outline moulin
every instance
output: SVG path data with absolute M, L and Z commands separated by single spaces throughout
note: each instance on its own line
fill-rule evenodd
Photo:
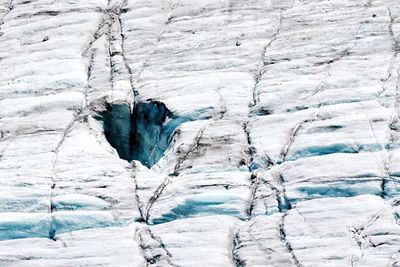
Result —
M 120 157 L 128 161 L 137 160 L 149 168 L 155 164 L 161 158 L 171 142 L 175 128 L 182 123 L 188 120 L 187 118 L 175 116 L 163 103 L 158 101 L 149 101 L 147 102 L 136 102 L 132 112 L 130 105 L 124 102 L 107 103 L 105 111 L 101 112 L 100 117 L 104 125 L 104 132 L 107 140 L 117 151 Z

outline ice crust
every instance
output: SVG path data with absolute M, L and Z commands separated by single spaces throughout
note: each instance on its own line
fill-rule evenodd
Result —
M 330 266 L 400 266 L 400 145 L 399 136 L 400 50 L 400 8 L 397 0 L 286 0 L 282 1 L 188 0 L 110 0 L 29 0 L 0 0 L 0 266 Z

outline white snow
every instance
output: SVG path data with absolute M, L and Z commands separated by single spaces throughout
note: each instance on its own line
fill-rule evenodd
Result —
M 201 1 L 179 0 L 114 0 L 108 1 L 0 0 L 0 266 L 362 266 L 400 266 L 400 155 L 399 144 L 400 36 L 400 9 L 396 0 L 305 0 L 263 1 L 213 0 Z M 107 131 L 117 131 L 113 138 L 120 138 L 124 148 L 154 158 L 163 154 L 158 162 L 131 161 L 124 160 L 120 146 L 113 147 Z M 117 122 L 108 129 L 105 118 L 111 111 Z M 140 102 L 151 103 L 147 109 L 137 110 Z M 125 114 L 118 114 L 117 105 L 123 105 Z M 139 147 L 141 141 L 151 143 Z

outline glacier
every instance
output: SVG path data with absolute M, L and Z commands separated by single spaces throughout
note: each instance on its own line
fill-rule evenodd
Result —
M 400 266 L 400 6 L 397 0 L 207 0 L 201 1 L 179 0 L 0 0 L 0 266 L 322 266 L 331 267 L 354 266 Z

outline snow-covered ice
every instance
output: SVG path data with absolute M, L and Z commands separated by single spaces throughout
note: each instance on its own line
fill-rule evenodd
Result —
M 374 266 L 400 266 L 400 122 L 399 118 L 400 68 L 400 8 L 397 0 L 269 0 L 265 1 L 211 0 L 200 1 L 182 0 L 68 0 L 0 0 L 0 266 Z

